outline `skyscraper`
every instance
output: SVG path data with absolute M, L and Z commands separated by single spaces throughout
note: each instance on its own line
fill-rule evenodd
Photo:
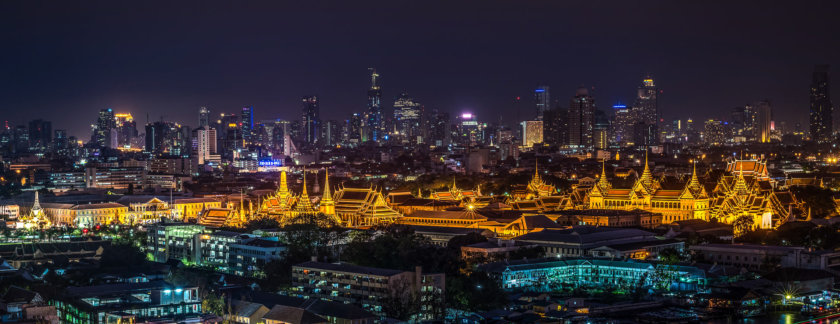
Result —
M 29 133 L 30 149 L 34 151 L 43 151 L 48 149 L 51 147 L 52 139 L 52 133 L 51 122 L 40 119 L 29 121 Z
M 250 143 L 252 138 L 254 125 L 253 114 L 253 106 L 243 106 L 242 110 L 240 126 L 243 140 L 247 143 Z
M 422 105 L 409 96 L 404 90 L 394 102 L 394 118 L 396 125 L 396 130 L 399 136 L 399 140 L 404 143 L 408 143 L 415 144 L 423 142 L 422 133 L 423 128 L 421 124 L 423 112 Z
M 614 143 L 620 146 L 625 146 L 633 143 L 634 139 L 633 137 L 634 117 L 630 108 L 622 104 L 617 104 L 613 106 L 615 116 L 615 120 L 613 129 L 614 133 Z
M 832 115 L 833 109 L 830 97 L 830 80 L 829 75 L 830 65 L 816 65 L 813 73 L 810 91 L 810 111 L 809 118 L 811 139 L 820 142 L 826 142 L 830 140 L 833 129 L 833 124 Z
M 594 114 L 593 121 L 594 121 L 593 128 L 593 144 L 594 148 L 601 149 L 607 148 L 609 143 L 608 135 L 610 130 L 609 128 L 610 126 L 609 118 L 605 112 L 601 110 L 596 110 Z
M 536 120 L 544 120 L 544 115 L 545 111 L 551 109 L 551 105 L 550 90 L 549 86 L 543 85 L 536 88 L 535 91 L 536 113 Z
M 138 136 L 138 132 L 136 127 L 136 123 L 133 119 L 133 116 L 129 113 L 117 113 L 115 116 L 115 130 L 113 131 L 116 135 L 117 141 L 117 147 L 130 147 L 134 139 Z M 112 133 L 112 139 L 114 136 Z
M 93 127 L 93 136 L 92 140 L 100 147 L 108 147 L 111 139 L 111 131 L 115 126 L 115 116 L 112 108 L 105 109 L 101 109 L 98 116 L 96 124 Z
M 522 145 L 525 147 L 533 147 L 534 144 L 543 143 L 543 121 L 521 121 L 522 131 Z
M 637 91 L 637 96 L 633 109 L 636 119 L 637 128 L 645 129 L 649 135 L 637 140 L 643 140 L 643 143 L 636 142 L 637 145 L 657 145 L 659 141 L 658 123 L 659 119 L 658 94 L 659 90 L 655 85 L 652 76 L 648 75 L 639 87 Z
M 199 123 L 198 127 L 202 127 L 211 125 L 210 124 L 210 112 L 208 108 L 204 106 L 202 106 L 199 110 Z
M 319 99 L 317 95 L 311 95 L 302 97 L 303 112 L 302 117 L 303 138 L 304 142 L 311 145 L 315 145 L 319 141 L 320 127 L 321 122 L 319 113 L 320 109 L 319 104 Z
M 371 81 L 371 86 L 367 93 L 368 97 L 367 110 L 367 119 L 366 126 L 368 130 L 368 134 L 367 139 L 378 143 L 384 135 L 384 128 L 382 116 L 381 97 L 382 95 L 380 87 L 377 83 L 379 76 L 375 68 L 369 68 Z
M 771 137 L 772 113 L 771 105 L 768 100 L 760 101 L 756 107 L 756 140 L 760 142 L 765 143 L 769 142 Z
M 197 156 L 198 164 L 203 165 L 213 159 L 213 156 L 217 154 L 217 139 L 216 130 L 208 126 L 202 126 L 195 130 L 194 143 L 194 151 Z
M 593 137 L 594 117 L 595 107 L 594 98 L 590 96 L 588 91 L 584 86 L 577 89 L 575 96 L 571 100 L 568 112 L 569 114 L 568 122 L 569 128 L 569 145 L 574 148 L 591 148 L 593 144 Z

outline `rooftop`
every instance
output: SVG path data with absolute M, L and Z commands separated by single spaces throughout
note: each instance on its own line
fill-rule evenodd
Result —
M 309 261 L 295 265 L 295 267 L 307 268 L 339 272 L 352 273 L 356 273 L 377 276 L 391 276 L 406 272 L 400 270 L 377 268 L 360 266 L 346 263 L 329 263 Z

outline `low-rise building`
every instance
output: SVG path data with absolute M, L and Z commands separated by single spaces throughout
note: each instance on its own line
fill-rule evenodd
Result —
M 552 217 L 556 216 L 556 223 L 564 225 L 585 225 L 615 227 L 633 227 L 654 228 L 662 224 L 663 215 L 639 209 L 633 210 L 607 209 L 577 209 L 575 210 L 565 210 L 553 212 L 550 216 Z
M 803 247 L 787 246 L 773 246 L 750 244 L 703 244 L 690 246 L 690 251 L 700 260 L 711 263 L 741 267 L 752 270 L 756 270 L 772 268 L 779 266 L 783 268 L 815 269 L 820 270 L 840 270 L 840 251 L 816 251 L 807 249 Z
M 396 297 L 406 293 L 417 294 L 429 294 L 428 296 L 443 296 L 445 288 L 445 274 L 424 274 L 419 266 L 414 272 L 389 269 L 366 267 L 343 263 L 327 263 L 311 261 L 295 265 L 292 270 L 292 289 L 295 294 L 301 297 L 316 298 L 354 304 L 378 314 L 383 314 L 383 304 L 387 299 Z
M 194 253 L 195 235 L 205 233 L 206 227 L 201 225 L 186 223 L 161 223 L 152 225 L 147 228 L 147 250 L 152 256 L 154 261 L 159 262 L 165 262 L 172 259 L 177 260 L 185 260 L 195 262 L 195 251 Z
M 513 240 L 538 245 L 544 247 L 546 256 L 555 257 L 578 257 L 589 256 L 612 257 L 627 257 L 643 259 L 656 257 L 660 251 L 671 248 L 679 252 L 684 250 L 684 243 L 680 241 L 660 238 L 653 233 L 638 229 L 630 228 L 598 227 L 592 226 L 575 226 L 565 229 L 547 229 L 537 232 L 533 232 L 513 238 Z
M 50 304 L 57 308 L 60 321 L 68 323 L 114 323 L 121 319 L 129 318 L 130 322 L 137 322 L 164 319 L 176 320 L 201 314 L 201 300 L 198 295 L 198 286 L 177 287 L 163 281 L 151 281 L 149 282 L 112 284 L 76 287 L 69 287 L 62 293 L 50 300 Z
M 498 280 L 504 289 L 530 289 L 540 291 L 548 291 L 565 288 L 588 287 L 592 286 L 608 288 L 629 288 L 636 287 L 666 289 L 673 292 L 698 293 L 706 287 L 706 279 L 705 272 L 695 267 L 687 266 L 659 264 L 631 260 L 621 261 L 585 258 L 567 259 L 548 258 L 535 260 L 526 260 L 510 262 L 497 262 L 481 266 L 480 269 L 486 271 Z

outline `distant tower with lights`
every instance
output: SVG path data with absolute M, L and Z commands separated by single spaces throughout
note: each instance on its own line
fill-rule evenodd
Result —
M 383 120 L 381 101 L 382 94 L 380 86 L 376 83 L 379 76 L 375 68 L 369 68 L 371 82 L 371 86 L 367 93 L 368 97 L 367 110 L 367 130 L 368 135 L 367 139 L 376 142 L 380 142 L 384 136 L 385 130 Z
M 543 85 L 536 88 L 534 93 L 535 97 L 536 111 L 536 120 L 540 121 L 544 120 L 544 115 L 545 111 L 551 109 L 551 103 L 550 90 L 549 86 Z
M 830 98 L 830 80 L 829 75 L 830 65 L 817 65 L 813 73 L 810 91 L 810 111 L 809 118 L 811 139 L 820 142 L 826 142 L 830 140 L 833 129 L 833 118 L 832 120 L 833 107 Z

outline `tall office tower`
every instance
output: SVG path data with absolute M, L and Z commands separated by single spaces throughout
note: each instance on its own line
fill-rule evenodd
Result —
M 399 142 L 415 144 L 423 143 L 422 132 L 423 128 L 421 123 L 423 114 L 423 106 L 411 98 L 404 90 L 394 102 L 394 119 Z
M 116 134 L 117 140 L 116 147 L 131 147 L 131 146 L 138 134 L 135 121 L 130 113 L 117 113 L 115 116 L 115 130 L 112 134 Z
M 647 130 L 645 131 L 651 135 L 641 138 L 646 142 L 642 143 L 636 142 L 637 145 L 657 145 L 659 142 L 659 135 L 658 126 L 659 118 L 658 95 L 659 90 L 655 85 L 653 78 L 649 75 L 643 81 L 637 91 L 637 95 L 633 110 L 636 117 L 635 123 L 645 125 L 638 125 L 634 127 Z
M 14 153 L 23 153 L 28 152 L 30 147 L 29 138 L 29 133 L 26 125 L 17 125 L 14 130 Z
M 377 83 L 379 75 L 374 68 L 369 68 L 371 81 L 371 86 L 367 93 L 368 97 L 367 110 L 367 121 L 365 126 L 368 128 L 367 132 L 368 134 L 367 139 L 375 142 L 379 142 L 385 134 L 385 128 L 384 130 L 381 102 L 381 97 L 382 95 L 380 87 Z
M 756 127 L 758 127 L 757 120 L 757 115 L 755 107 L 751 105 L 745 105 L 743 106 L 735 107 L 731 113 L 731 119 L 734 136 L 742 138 L 747 141 L 758 140 L 760 141 L 760 138 L 755 138 L 758 134 Z
M 112 129 L 115 128 L 115 116 L 112 108 L 108 108 L 106 109 L 101 109 L 98 116 L 96 124 L 93 127 L 93 134 L 92 139 L 95 144 L 100 147 L 108 147 L 110 143 Z
M 830 65 L 816 65 L 813 73 L 810 91 L 810 111 L 809 118 L 811 139 L 820 142 L 825 142 L 830 141 L 833 130 L 833 122 L 832 115 L 833 109 L 830 97 L 830 79 L 829 75 Z
M 534 144 L 543 143 L 543 121 L 521 121 L 522 131 L 522 145 L 525 147 L 533 147 Z
M 622 104 L 617 104 L 613 106 L 615 117 L 615 121 L 613 129 L 613 139 L 614 143 L 620 146 L 625 146 L 632 145 L 634 138 L 634 116 L 631 109 Z
M 471 113 L 464 113 L 456 117 L 455 130 L 455 137 L 454 139 L 457 143 L 466 147 L 479 144 L 483 142 L 483 131 L 484 125 L 478 122 L 476 115 Z
M 235 114 L 228 114 L 222 113 L 215 128 L 216 129 L 218 142 L 217 148 L 220 154 L 227 158 L 233 158 L 233 152 L 244 147 L 243 144 L 243 134 L 241 124 L 242 117 Z
M 350 118 L 347 122 L 347 126 L 346 137 L 345 142 L 352 145 L 355 145 L 363 142 L 364 134 L 364 115 L 359 113 L 353 113 Z
M 303 134 L 302 138 L 305 143 L 312 145 L 318 144 L 320 133 L 320 124 L 321 124 L 319 111 L 320 111 L 318 95 L 311 95 L 302 97 L 302 128 Z
M 245 143 L 250 143 L 252 140 L 254 124 L 253 115 L 253 106 L 243 106 L 242 111 L 240 125 L 241 125 L 240 129 L 242 134 L 242 138 Z
M 543 85 L 536 88 L 535 90 L 536 114 L 536 120 L 544 120 L 544 112 L 552 108 L 551 104 L 550 91 L 549 86 Z
M 334 146 L 340 144 L 342 140 L 341 125 L 342 124 L 335 120 L 327 120 L 321 124 L 321 129 L 320 134 L 321 138 L 320 142 L 325 146 Z
M 197 157 L 199 166 L 205 164 L 212 159 L 212 156 L 217 154 L 217 137 L 216 130 L 208 126 L 202 126 L 195 130 L 194 143 L 194 151 Z
M 54 132 L 53 144 L 53 148 L 55 152 L 61 155 L 66 155 L 67 151 L 70 147 L 69 137 L 68 139 L 67 131 L 62 129 L 56 129 Z
M 52 131 L 51 122 L 40 119 L 29 121 L 29 140 L 30 150 L 37 152 L 43 152 L 47 150 L 51 147 L 52 139 Z
M 759 102 L 756 106 L 756 135 L 755 133 L 756 140 L 765 143 L 769 142 L 771 138 L 772 122 L 772 110 L 770 102 L 768 100 L 764 100 Z
M 207 107 L 203 106 L 199 108 L 199 122 L 198 127 L 210 126 L 210 111 Z
M 559 113 L 559 109 L 548 109 L 544 111 L 543 118 L 543 141 L 545 144 L 552 145 L 565 144 L 560 142 L 559 138 L 560 130 L 560 120 L 561 116 Z M 565 132 L 565 126 L 562 130 Z M 566 116 L 562 116 L 564 120 Z M 497 138 L 500 140 L 502 138 Z
M 704 135 L 703 133 L 704 140 L 707 145 L 721 145 L 729 141 L 729 135 L 726 123 L 720 120 L 709 119 L 705 122 L 704 129 Z
M 575 96 L 571 100 L 568 112 L 569 138 L 569 145 L 573 148 L 592 148 L 593 142 L 593 137 L 594 117 L 595 107 L 594 98 L 590 96 L 588 91 L 584 86 L 577 89 Z
M 593 130 L 593 147 L 599 149 L 603 149 L 608 147 L 609 143 L 610 123 L 609 118 L 605 112 L 601 110 L 596 110 L 593 117 L 594 121 Z
M 439 147 L 449 145 L 451 142 L 451 133 L 450 129 L 451 125 L 450 117 L 449 113 L 441 112 L 436 109 L 434 109 L 431 113 L 428 119 L 429 139 L 429 144 Z

